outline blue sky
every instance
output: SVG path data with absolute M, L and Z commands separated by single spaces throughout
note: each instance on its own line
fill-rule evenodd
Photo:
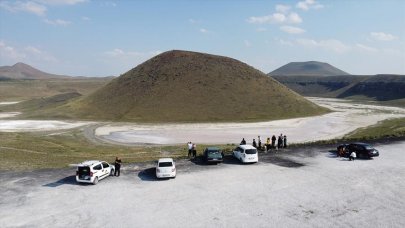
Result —
M 354 74 L 375 74 L 384 73 L 405 74 L 405 1 L 349 0 L 332 1 L 314 0 L 278 1 L 244 0 L 200 0 L 179 1 L 137 0 L 108 1 L 100 0 L 0 0 L 0 66 L 24 62 L 44 71 L 57 74 L 93 76 L 120 75 L 146 60 L 162 52 L 175 49 L 195 51 L 231 57 L 244 62 L 266 73 L 290 62 L 315 60 L 329 63 L 347 72 Z

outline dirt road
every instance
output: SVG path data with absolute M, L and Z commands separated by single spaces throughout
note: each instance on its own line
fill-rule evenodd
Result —
M 243 227 L 405 227 L 405 141 L 395 143 L 375 145 L 380 152 L 380 157 L 368 160 L 360 159 L 352 162 L 336 157 L 334 153 L 329 152 L 330 147 L 309 147 L 292 151 L 280 151 L 276 153 L 260 154 L 260 163 L 243 166 L 228 156 L 223 164 L 206 166 L 200 163 L 186 160 L 177 161 L 178 175 L 176 179 L 158 181 L 154 177 L 153 165 L 149 163 L 126 165 L 122 177 L 109 177 L 103 180 L 97 185 L 79 185 L 75 183 L 73 168 L 27 172 L 6 172 L 0 174 L 0 227 L 76 227 Z

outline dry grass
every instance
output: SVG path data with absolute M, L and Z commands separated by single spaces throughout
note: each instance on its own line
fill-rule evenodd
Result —
M 66 167 L 70 164 L 76 164 L 85 160 L 95 159 L 113 162 L 116 156 L 121 157 L 125 163 L 134 162 L 152 161 L 162 157 L 185 158 L 187 155 L 186 145 L 162 146 L 141 146 L 129 147 L 106 144 L 102 145 L 95 144 L 89 141 L 85 138 L 80 130 L 74 130 L 57 134 L 41 133 L 0 133 L 0 161 L 1 163 L 0 170 L 27 170 L 49 168 L 59 168 Z M 223 145 L 220 147 L 229 151 L 234 147 Z M 199 145 L 200 149 L 204 149 L 206 145 Z

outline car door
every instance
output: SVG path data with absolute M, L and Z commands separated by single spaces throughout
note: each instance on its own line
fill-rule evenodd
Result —
M 94 173 L 95 176 L 98 177 L 99 180 L 102 179 L 103 175 L 103 168 L 101 163 L 98 164 L 93 167 Z
M 348 147 L 348 152 L 350 153 L 354 151 L 354 145 L 352 144 L 351 143 Z
M 239 147 L 237 147 L 235 151 L 236 152 L 235 155 L 236 158 L 239 159 L 241 158 L 241 151 L 243 151 L 243 149 Z
M 102 169 L 103 175 L 103 177 L 105 177 L 109 175 L 111 171 L 111 168 L 109 164 L 105 162 L 102 162 L 103 170 Z
M 359 154 L 361 154 L 361 156 L 367 156 L 368 154 L 366 149 L 365 146 L 361 145 L 358 145 Z
M 239 158 L 237 156 L 238 147 L 236 147 L 233 151 L 233 155 L 235 158 Z

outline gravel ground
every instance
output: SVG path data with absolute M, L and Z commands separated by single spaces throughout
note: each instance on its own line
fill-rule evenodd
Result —
M 147 227 L 405 227 L 405 158 L 404 153 L 405 141 L 386 144 L 375 144 L 381 155 L 373 159 L 359 159 L 353 162 L 335 156 L 330 147 L 323 146 L 281 151 L 259 155 L 260 163 L 243 166 L 230 157 L 226 158 L 223 164 L 205 166 L 198 161 L 177 160 L 178 174 L 177 179 L 163 180 L 156 180 L 152 163 L 126 164 L 122 177 L 108 177 L 95 186 L 76 184 L 74 177 L 74 168 L 25 172 L 4 172 L 0 174 L 0 227 Z

